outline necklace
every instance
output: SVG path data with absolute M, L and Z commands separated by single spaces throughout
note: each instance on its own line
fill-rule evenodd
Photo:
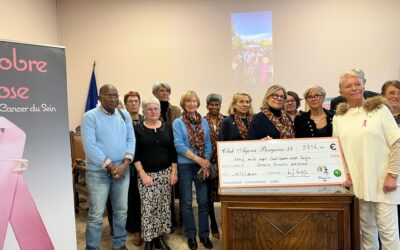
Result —
M 315 121 L 319 121 L 325 119 L 326 118 L 326 114 L 319 116 L 311 116 L 311 119 Z
M 147 122 L 149 121 L 145 121 L 143 122 L 147 127 L 151 128 L 158 127 L 159 123 L 159 121 L 155 121 L 154 123 Z
M 310 118 L 315 121 L 320 121 L 326 118 L 327 117 L 326 113 L 322 110 L 317 110 L 319 111 L 313 112 L 319 114 L 317 115 L 311 113 Z

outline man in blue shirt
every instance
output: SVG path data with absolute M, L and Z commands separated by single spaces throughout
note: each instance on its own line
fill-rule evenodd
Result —
M 101 87 L 99 93 L 99 98 L 101 105 L 85 113 L 83 118 L 81 130 L 83 145 L 87 160 L 87 184 L 89 196 L 89 211 L 87 220 L 86 237 L 86 250 L 99 249 L 100 241 L 103 228 L 103 215 L 106 205 L 107 197 L 110 196 L 111 202 L 113 209 L 113 226 L 114 230 L 113 243 L 113 249 L 126 250 L 126 237 L 127 201 L 129 182 L 129 164 L 132 162 L 135 150 L 135 138 L 130 116 L 125 110 L 121 110 L 117 108 L 119 102 L 117 89 L 109 83 Z

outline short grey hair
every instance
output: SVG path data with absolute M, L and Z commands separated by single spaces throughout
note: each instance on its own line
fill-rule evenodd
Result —
M 142 100 L 142 107 L 143 111 L 147 110 L 147 105 L 150 104 L 156 104 L 160 109 L 160 101 L 155 97 L 149 97 Z
M 208 95 L 206 99 L 206 104 L 208 105 L 212 102 L 218 102 L 220 105 L 222 102 L 222 96 L 220 94 L 212 93 Z
M 152 92 L 153 94 L 157 92 L 161 87 L 165 88 L 167 91 L 171 92 L 171 88 L 169 84 L 163 81 L 156 81 L 153 86 L 152 88 Z
M 303 94 L 304 98 L 307 99 L 307 98 L 311 92 L 315 92 L 315 91 L 320 93 L 322 96 L 326 97 L 326 91 L 320 86 L 316 85 L 312 85 L 308 87 L 307 87 Z

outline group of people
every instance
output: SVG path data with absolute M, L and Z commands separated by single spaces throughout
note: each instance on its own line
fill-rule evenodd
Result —
M 140 245 L 143 237 L 146 249 L 160 248 L 164 250 L 170 248 L 164 239 L 165 234 L 173 232 L 177 223 L 174 206 L 175 194 L 179 197 L 180 218 L 189 249 L 198 249 L 196 234 L 205 248 L 211 249 L 213 245 L 209 237 L 210 233 L 216 238 L 220 237 L 212 203 L 218 200 L 218 178 L 209 178 L 211 171 L 210 166 L 217 164 L 216 141 L 261 140 L 335 136 L 339 138 L 348 170 L 347 181 L 343 184 L 352 189 L 360 203 L 360 219 L 362 243 L 365 249 L 379 249 L 378 234 L 382 249 L 400 249 L 398 227 L 397 206 L 400 202 L 400 195 L 397 189 L 397 181 L 400 163 L 400 130 L 398 126 L 400 119 L 400 81 L 388 81 L 383 85 L 381 95 L 365 99 L 365 76 L 361 70 L 349 70 L 341 75 L 339 80 L 340 104 L 329 110 L 322 108 L 327 92 L 320 86 L 309 86 L 302 95 L 309 109 L 306 113 L 299 110 L 301 98 L 295 93 L 277 85 L 269 87 L 263 99 L 260 112 L 254 114 L 251 95 L 241 92 L 233 94 L 226 117 L 221 112 L 222 97 L 218 94 L 209 94 L 206 99 L 207 114 L 203 117 L 198 112 L 201 101 L 193 90 L 182 95 L 179 108 L 169 103 L 171 88 L 167 83 L 157 82 L 153 87 L 154 97 L 141 100 L 138 92 L 129 92 L 124 99 L 126 111 L 118 108 L 118 92 L 113 85 L 103 85 L 100 90 L 100 106 L 85 113 L 82 123 L 82 132 L 84 149 L 87 156 L 87 182 L 89 194 L 89 210 L 86 235 L 86 249 L 98 249 L 102 228 L 102 218 L 107 198 L 111 200 L 113 223 L 113 249 L 125 249 L 126 229 L 134 234 L 134 245 Z M 198 208 L 198 231 L 196 227 L 192 205 L 192 187 L 194 183 Z M 138 113 L 142 104 L 143 116 Z

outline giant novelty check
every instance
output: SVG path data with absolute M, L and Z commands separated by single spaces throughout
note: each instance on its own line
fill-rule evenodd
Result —
M 301 186 L 324 185 L 341 185 L 346 179 L 346 171 L 345 162 L 341 150 L 340 144 L 337 138 L 325 137 L 326 138 L 300 139 L 280 139 L 265 141 L 266 140 L 239 141 L 217 142 L 219 174 L 220 188 L 239 187 L 285 186 Z

